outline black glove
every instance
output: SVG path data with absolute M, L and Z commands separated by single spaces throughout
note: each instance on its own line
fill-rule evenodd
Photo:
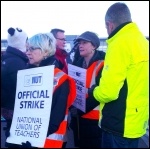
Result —
M 10 136 L 10 131 L 8 130 L 11 130 L 7 127 L 4 127 L 3 130 L 5 131 L 5 135 L 6 139 Z M 12 148 L 13 146 L 13 144 L 5 142 L 5 147 L 8 148 Z
M 27 143 L 22 143 L 21 148 L 32 148 L 31 143 L 28 141 L 25 142 Z
M 94 98 L 95 100 L 93 93 L 94 90 L 97 85 L 95 84 L 91 86 L 92 87 L 88 89 L 88 93 L 89 97 Z
M 6 138 L 10 136 L 10 132 L 8 128 L 7 130 L 6 128 L 5 133 Z

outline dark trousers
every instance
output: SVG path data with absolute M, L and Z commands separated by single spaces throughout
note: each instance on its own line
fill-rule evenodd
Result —
M 139 138 L 127 138 L 115 135 L 112 133 L 110 133 L 106 131 L 102 130 L 102 137 L 101 148 L 138 148 L 138 144 Z
M 84 148 L 100 148 L 101 146 L 101 130 L 99 126 L 98 125 L 98 120 L 88 119 L 80 117 L 72 117 L 71 120 L 70 127 L 73 131 L 74 137 L 74 141 L 75 147 Z

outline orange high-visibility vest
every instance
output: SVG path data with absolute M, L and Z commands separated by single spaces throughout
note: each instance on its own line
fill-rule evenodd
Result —
M 67 102 L 66 113 L 64 117 L 64 119 L 61 123 L 58 130 L 54 133 L 49 135 L 46 139 L 45 143 L 44 148 L 62 148 L 64 135 L 66 134 L 67 126 L 68 111 L 70 106 L 72 105 L 76 97 L 76 85 L 74 79 L 73 79 L 66 74 L 64 72 L 57 68 L 55 68 L 54 71 L 54 77 L 58 79 L 58 84 L 54 87 L 54 91 L 66 80 L 68 79 L 69 81 L 69 89 L 70 89 Z
M 97 76 L 99 71 L 101 70 L 104 65 L 104 61 L 103 60 L 99 60 L 95 62 L 87 69 L 86 87 L 87 89 L 89 88 L 94 84 L 96 84 L 96 76 Z M 99 120 L 99 115 L 100 117 L 99 110 L 99 106 L 95 107 L 94 109 L 87 113 L 83 115 L 82 114 L 82 118 L 92 119 Z M 86 99 L 88 96 L 88 94 L 86 94 Z

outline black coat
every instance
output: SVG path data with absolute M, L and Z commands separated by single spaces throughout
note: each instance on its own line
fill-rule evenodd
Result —
M 61 122 L 62 122 L 65 116 L 66 109 L 68 96 L 69 92 L 69 83 L 67 79 L 61 86 L 57 88 L 53 94 L 52 99 L 52 105 L 51 110 L 50 121 L 47 135 L 49 135 L 57 131 Z M 51 65 L 55 65 L 55 67 L 60 68 L 58 60 L 53 56 L 52 56 L 42 61 L 41 62 L 39 66 L 39 67 Z M 31 65 L 29 63 L 28 68 L 34 68 L 37 66 Z
M 84 113 L 85 114 L 84 112 L 78 109 L 77 110 L 77 117 L 73 117 L 71 118 L 71 122 L 70 127 L 73 129 L 74 133 L 75 142 L 76 146 L 78 146 L 82 148 L 87 147 L 87 148 L 91 147 L 100 148 L 101 134 L 101 130 L 99 126 L 98 125 L 98 120 L 95 120 L 83 118 L 81 117 Z M 92 110 L 99 105 L 99 102 L 92 97 L 89 96 L 86 100 L 86 112 L 87 113 Z M 103 51 L 95 51 L 95 52 L 89 63 L 89 64 L 88 68 L 94 62 L 98 60 L 104 60 L 105 54 Z M 75 65 L 82 68 L 82 66 L 84 58 L 80 56 L 77 61 L 74 62 Z M 98 84 L 101 76 L 102 69 L 101 69 L 98 74 L 96 78 L 96 84 Z M 72 107 L 70 109 L 74 107 L 72 105 Z
M 8 46 L 5 53 L 2 55 L 1 64 L 1 107 L 4 108 L 11 110 L 15 109 L 14 108 L 15 98 L 16 90 L 17 74 L 18 70 L 26 69 L 27 67 L 28 58 L 27 58 L 26 54 L 25 54 L 19 50 Z

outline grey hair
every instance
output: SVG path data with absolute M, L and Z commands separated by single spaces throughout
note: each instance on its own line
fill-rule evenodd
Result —
M 48 51 L 49 54 L 48 57 L 54 55 L 56 51 L 56 40 L 52 33 L 40 33 L 38 34 L 37 34 L 28 39 L 28 41 L 27 41 L 29 46 L 35 48 L 40 48 L 42 52 L 43 51 Z
M 110 21 L 117 25 L 118 26 L 123 23 L 130 22 L 132 21 L 131 16 L 131 15 L 130 11 L 128 7 L 125 3 L 121 2 L 116 2 L 118 3 L 115 3 L 109 7 L 106 13 L 105 18 L 105 23 L 106 21 Z

